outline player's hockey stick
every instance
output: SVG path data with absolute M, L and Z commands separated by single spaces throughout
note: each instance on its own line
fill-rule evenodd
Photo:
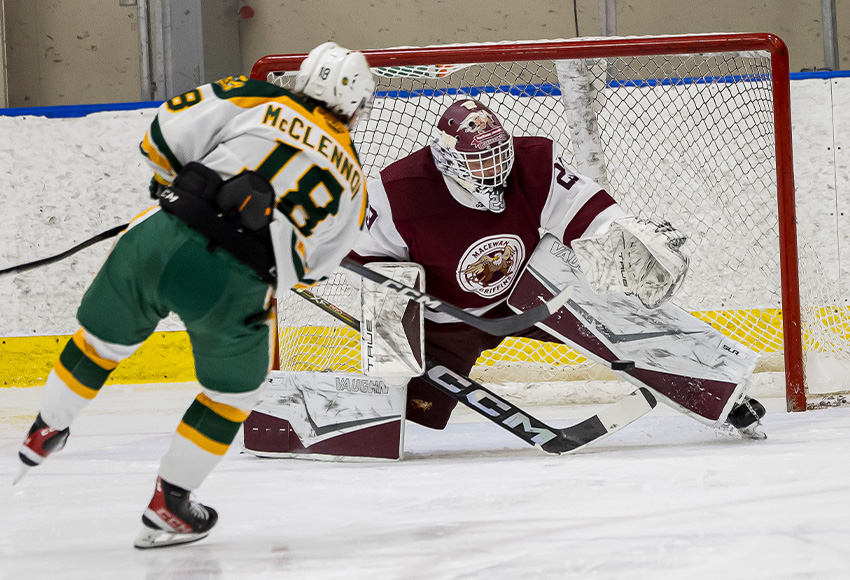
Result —
M 605 408 L 595 415 L 574 425 L 563 428 L 552 427 L 530 415 L 512 403 L 500 397 L 485 387 L 465 376 L 448 369 L 433 357 L 426 355 L 426 370 L 422 378 L 431 385 L 532 445 L 537 446 L 549 453 L 557 454 L 573 452 L 619 430 L 647 413 L 656 406 L 656 400 L 646 388 L 641 387 L 619 401 Z M 330 302 L 304 289 L 292 289 L 292 291 L 355 330 L 360 332 L 360 321 Z
M 344 268 L 387 288 L 420 304 L 433 311 L 442 312 L 462 322 L 495 336 L 507 336 L 528 328 L 548 317 L 562 307 L 569 298 L 572 292 L 572 287 L 565 288 L 549 300 L 522 313 L 501 318 L 490 319 L 479 317 L 413 288 L 407 286 L 370 269 L 348 258 L 344 258 L 340 265 Z
M 7 268 L 0 270 L 0 276 L 27 271 L 36 268 L 54 263 L 66 258 L 96 243 L 113 237 L 126 230 L 130 223 L 128 223 L 113 228 L 96 235 L 73 247 L 66 251 L 54 256 Z
M 557 294 L 547 302 L 541 304 L 522 313 L 498 319 L 486 319 L 471 314 L 457 307 L 439 300 L 431 296 L 392 280 L 345 257 L 341 265 L 354 272 L 413 300 L 432 310 L 446 313 L 460 321 L 496 336 L 505 336 L 530 327 L 554 313 L 569 299 L 572 289 L 568 288 Z M 96 235 L 64 252 L 54 256 L 0 270 L 0 276 L 22 272 L 57 262 L 74 254 L 98 242 L 114 237 L 126 229 L 129 224 L 123 224 Z

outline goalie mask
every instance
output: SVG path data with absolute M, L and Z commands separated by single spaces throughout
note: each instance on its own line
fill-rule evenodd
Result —
M 503 127 L 497 117 L 484 105 L 472 98 L 453 103 L 445 112 L 437 124 L 438 133 L 431 143 L 431 149 L 437 169 L 446 176 L 451 178 L 477 199 L 487 210 L 499 213 L 504 210 L 504 189 L 515 158 L 512 137 Z
M 361 119 L 368 118 L 374 95 L 375 83 L 366 59 L 362 53 L 345 49 L 332 42 L 326 42 L 314 48 L 302 62 L 294 83 L 294 91 L 321 102 L 351 128 Z

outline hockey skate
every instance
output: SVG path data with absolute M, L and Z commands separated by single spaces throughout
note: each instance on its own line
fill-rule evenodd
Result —
M 26 474 L 31 467 L 39 465 L 52 453 L 61 449 L 65 446 L 70 432 L 68 428 L 57 430 L 48 426 L 39 414 L 30 428 L 27 436 L 20 449 L 18 454 L 22 464 L 17 475 L 13 481 L 13 485 L 17 484 Z
M 189 491 L 171 484 L 158 477 L 154 495 L 142 518 L 143 527 L 134 541 L 134 546 L 139 549 L 149 549 L 191 543 L 205 538 L 216 523 L 218 516 L 215 510 L 194 500 Z
M 762 440 L 768 438 L 761 424 L 760 419 L 765 416 L 766 410 L 764 406 L 756 400 L 745 396 L 741 403 L 734 405 L 728 416 L 727 421 L 731 426 L 738 430 L 741 436 L 745 438 Z

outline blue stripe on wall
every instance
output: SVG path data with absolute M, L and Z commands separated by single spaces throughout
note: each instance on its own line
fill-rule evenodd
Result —
M 481 94 L 507 93 L 516 96 L 535 97 L 560 95 L 560 87 L 550 84 L 470 87 L 443 89 L 432 89 L 413 91 L 379 91 L 376 96 L 386 98 L 408 98 L 420 96 L 468 96 L 475 97 Z M 133 110 L 159 107 L 163 101 L 145 101 L 139 102 L 38 107 L 0 108 L 0 116 L 41 116 L 49 118 L 64 118 L 83 117 L 96 112 Z M 617 87 L 649 87 L 661 85 L 677 85 L 760 81 L 765 80 L 766 76 L 752 75 L 753 76 L 672 78 L 626 81 L 611 81 L 608 86 Z M 825 79 L 850 77 L 850 70 L 845 71 L 821 71 L 790 73 L 791 80 Z
M 108 111 L 118 111 L 133 110 L 159 107 L 163 101 L 145 101 L 141 102 L 72 105 L 36 107 L 0 108 L 0 116 L 40 116 L 50 118 L 60 118 L 83 117 L 93 113 Z
M 850 70 L 845 70 L 843 71 L 814 71 L 794 73 L 790 73 L 790 79 L 793 80 L 820 79 L 827 79 L 845 77 L 850 77 Z

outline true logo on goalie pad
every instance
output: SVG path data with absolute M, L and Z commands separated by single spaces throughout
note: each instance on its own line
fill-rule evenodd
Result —
M 424 285 L 424 270 L 420 265 L 411 263 L 378 263 L 368 264 L 367 269 L 387 278 L 380 284 L 364 278 L 360 287 L 361 313 L 360 331 L 361 337 L 361 369 L 365 375 L 385 378 L 420 376 L 424 370 L 424 316 L 421 304 L 429 304 L 433 301 L 419 291 Z M 401 292 L 386 292 L 384 288 L 393 288 L 400 284 Z
M 361 354 L 362 352 L 361 371 L 367 376 L 372 374 L 374 356 L 373 352 L 374 344 L 374 324 L 372 320 L 365 320 L 361 325 Z

